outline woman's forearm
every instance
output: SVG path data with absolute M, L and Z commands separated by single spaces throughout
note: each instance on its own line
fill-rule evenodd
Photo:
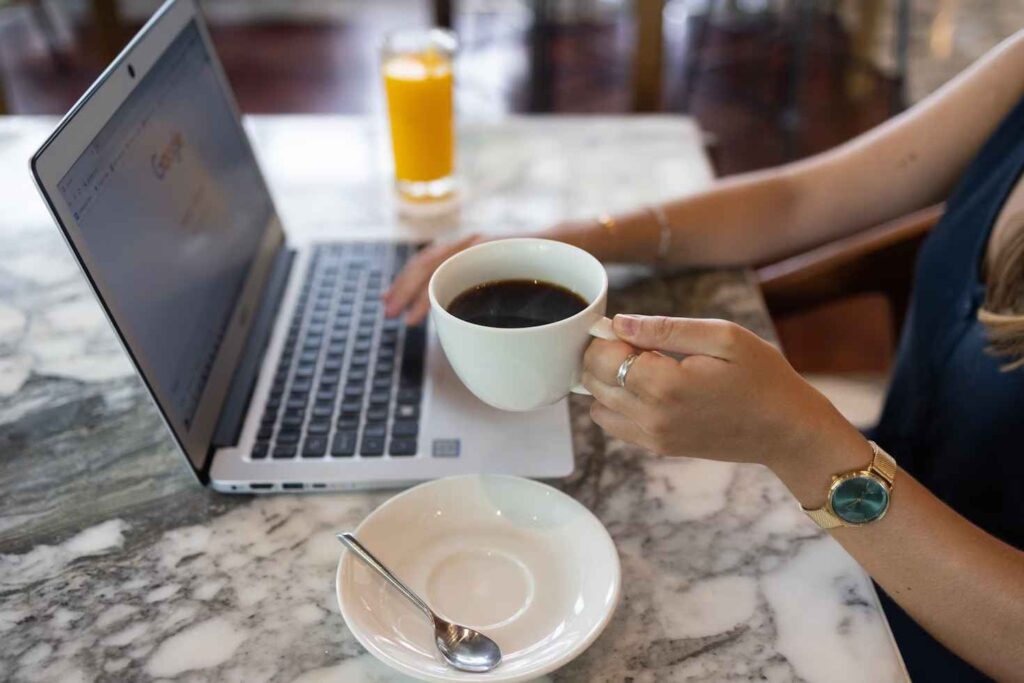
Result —
M 748 174 L 720 181 L 706 191 L 658 205 L 670 233 L 663 261 L 666 265 L 687 266 L 723 266 L 746 265 L 761 261 L 786 249 L 783 242 L 786 232 L 779 227 L 792 225 L 795 191 L 788 178 L 786 167 Z M 541 232 L 539 236 L 570 243 L 585 249 L 605 262 L 652 263 L 659 260 L 662 241 L 662 223 L 657 213 L 647 205 L 609 216 L 563 223 Z
M 981 530 L 955 512 L 904 471 L 897 472 L 890 509 L 882 519 L 867 526 L 835 529 L 831 533 L 901 607 L 937 640 L 979 669 L 998 680 L 1024 680 L 1024 557 L 1023 553 Z M 816 508 L 823 504 L 831 475 L 866 466 L 872 454 L 865 440 L 851 427 L 840 443 L 832 443 L 827 456 L 815 457 L 811 463 L 796 458 L 772 467 L 803 505 Z

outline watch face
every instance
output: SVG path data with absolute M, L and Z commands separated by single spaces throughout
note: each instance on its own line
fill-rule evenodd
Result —
M 849 524 L 864 524 L 875 520 L 883 515 L 889 505 L 889 491 L 884 485 L 872 477 L 864 475 L 855 475 L 838 483 L 832 491 L 831 504 L 834 514 Z

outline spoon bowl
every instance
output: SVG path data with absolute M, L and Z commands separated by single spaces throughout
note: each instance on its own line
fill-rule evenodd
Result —
M 436 646 L 447 662 L 459 670 L 477 673 L 487 672 L 495 668 L 501 662 L 501 652 L 499 647 L 493 640 L 476 630 L 435 617 L 434 622 Z

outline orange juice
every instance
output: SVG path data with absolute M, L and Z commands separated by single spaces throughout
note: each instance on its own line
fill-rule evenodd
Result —
M 453 131 L 452 65 L 448 55 L 431 49 L 422 52 L 395 55 L 387 58 L 383 65 L 384 80 L 388 106 L 396 175 L 399 182 L 430 182 L 450 177 L 453 171 L 454 136 Z

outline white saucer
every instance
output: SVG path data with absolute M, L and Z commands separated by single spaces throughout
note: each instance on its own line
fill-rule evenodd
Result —
M 428 681 L 521 681 L 538 677 L 570 662 L 595 640 L 613 615 L 620 592 L 620 563 L 612 540 L 598 519 L 577 501 L 549 486 L 514 476 L 470 475 L 432 481 L 403 492 L 380 506 L 361 523 L 355 534 L 380 559 L 445 618 L 480 630 L 498 642 L 504 657 L 498 668 L 486 674 L 462 673 L 447 666 L 436 652 L 429 621 L 394 589 L 346 551 L 338 565 L 336 584 L 340 609 L 349 628 L 365 648 L 384 663 L 408 675 Z

